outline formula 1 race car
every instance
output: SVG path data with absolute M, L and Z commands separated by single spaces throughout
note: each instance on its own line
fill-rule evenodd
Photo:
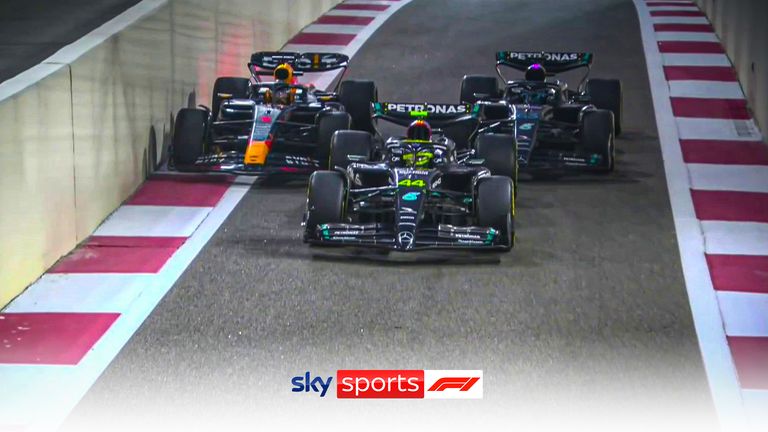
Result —
M 226 77 L 217 79 L 214 86 L 211 108 L 181 109 L 176 119 L 170 152 L 172 168 L 182 171 L 220 171 L 263 176 L 280 173 L 306 175 L 318 169 L 328 168 L 331 137 L 336 130 L 354 129 L 374 131 L 370 116 L 370 104 L 376 100 L 376 89 L 373 82 L 358 80 L 339 81 L 333 92 L 321 91 L 310 85 L 297 84 L 297 77 L 306 74 L 347 68 L 349 59 L 345 54 L 329 53 L 256 52 L 248 63 L 251 79 Z M 261 81 L 261 76 L 273 76 L 273 81 Z
M 509 250 L 514 244 L 515 191 L 510 175 L 493 175 L 493 170 L 483 166 L 488 157 L 494 159 L 495 168 L 508 173 L 516 173 L 516 145 L 513 136 L 494 132 L 501 122 L 486 119 L 478 120 L 484 110 L 474 105 L 396 104 L 376 103 L 373 117 L 401 124 L 407 119 L 410 123 L 406 136 L 389 138 L 380 145 L 376 143 L 378 137 L 359 131 L 338 131 L 332 139 L 331 162 L 336 170 L 315 172 L 310 178 L 304 224 L 304 241 L 312 244 L 374 247 L 400 251 L 410 251 L 436 248 Z M 473 139 L 473 149 L 467 149 L 444 134 L 442 129 L 433 129 L 425 118 L 434 125 L 449 126 L 458 124 L 471 118 L 487 124 L 485 129 L 478 128 Z
M 622 120 L 622 88 L 619 79 L 587 79 L 594 56 L 590 53 L 524 52 L 501 51 L 497 53 L 496 68 L 498 75 L 506 84 L 503 89 L 499 89 L 497 79 L 491 76 L 467 75 L 462 80 L 460 96 L 462 102 L 471 103 L 480 100 L 503 101 L 515 107 L 516 129 L 520 167 L 529 171 L 544 170 L 580 170 L 610 172 L 615 168 L 615 136 L 621 132 Z M 558 80 L 548 80 L 554 74 L 573 70 L 586 67 L 586 72 L 575 91 L 568 88 L 567 84 Z M 525 72 L 525 79 L 507 81 L 501 71 L 501 65 Z

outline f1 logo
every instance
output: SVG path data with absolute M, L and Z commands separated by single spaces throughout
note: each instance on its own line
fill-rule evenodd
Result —
M 442 399 L 482 399 L 483 395 L 483 370 L 424 370 L 425 376 L 424 381 L 426 390 L 424 396 L 425 398 Z
M 468 391 L 478 380 L 479 382 L 479 377 L 448 377 L 437 380 L 427 391 L 443 391 L 447 389 L 453 388 L 457 388 L 461 391 Z

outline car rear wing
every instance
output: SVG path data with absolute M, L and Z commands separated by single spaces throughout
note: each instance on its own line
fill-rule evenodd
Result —
M 345 73 L 349 63 L 349 56 L 339 53 L 317 52 L 308 52 L 304 53 L 292 52 L 268 51 L 257 52 L 252 54 L 248 67 L 251 73 L 258 82 L 260 76 L 271 75 L 278 66 L 282 64 L 289 64 L 293 69 L 294 76 L 301 76 L 307 73 L 317 73 L 340 69 L 343 69 L 342 76 Z
M 594 57 L 592 53 L 584 52 L 548 52 L 544 51 L 538 52 L 504 51 L 499 51 L 496 55 L 496 68 L 498 76 L 505 82 L 508 82 L 501 72 L 501 66 L 509 67 L 519 71 L 526 71 L 528 67 L 534 64 L 541 64 L 550 76 L 560 73 L 581 68 L 586 68 L 587 70 L 579 85 L 579 88 L 584 83 L 589 74 L 590 68 Z
M 428 121 L 432 126 L 439 127 L 452 123 L 466 120 L 472 118 L 477 118 L 479 110 L 479 105 L 475 104 L 443 104 L 421 103 L 387 102 L 374 102 L 372 105 L 372 118 L 377 119 L 382 119 L 398 125 L 407 126 L 415 120 L 422 119 Z

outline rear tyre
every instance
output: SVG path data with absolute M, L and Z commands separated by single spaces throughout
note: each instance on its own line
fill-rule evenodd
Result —
M 370 160 L 372 150 L 372 135 L 368 132 L 349 130 L 341 130 L 334 133 L 331 140 L 331 144 L 330 169 L 334 169 L 337 167 L 344 169 L 352 162 L 348 156 L 356 156 L 364 161 Z
M 212 103 L 211 107 L 213 120 L 217 120 L 221 102 L 226 99 L 244 99 L 248 98 L 249 84 L 250 86 L 249 80 L 245 78 L 227 77 L 222 77 L 215 80 L 212 96 Z
M 371 104 L 378 100 L 377 90 L 374 82 L 366 80 L 347 80 L 340 83 L 339 92 L 339 99 L 345 109 L 350 115 L 352 119 L 352 125 L 354 129 L 371 133 L 376 133 L 371 116 Z
M 183 171 L 193 167 L 198 158 L 204 154 L 205 148 L 205 133 L 207 118 L 207 112 L 199 109 L 182 108 L 179 112 L 175 120 L 172 142 L 172 157 L 171 159 L 176 170 Z
M 508 251 L 514 246 L 515 237 L 514 228 L 514 205 L 515 199 L 512 190 L 512 184 L 508 177 L 500 176 L 492 176 L 483 179 L 479 182 L 476 199 L 476 209 L 479 226 L 491 227 L 499 231 L 500 244 Z
M 514 136 L 507 134 L 494 134 L 482 134 L 478 136 L 476 144 L 476 153 L 478 158 L 484 159 L 483 165 L 490 170 L 492 175 L 505 176 L 509 178 L 513 183 L 515 196 L 517 192 L 518 176 L 518 165 L 517 144 Z
M 496 78 L 492 76 L 472 75 L 465 75 L 462 80 L 460 91 L 460 99 L 461 103 L 473 103 L 480 99 L 487 98 L 498 98 L 499 94 L 498 83 Z M 485 95 L 482 97 L 478 97 L 475 95 Z
M 318 239 L 317 232 L 317 226 L 326 223 L 342 223 L 344 215 L 345 185 L 344 179 L 341 173 L 332 171 L 316 171 L 309 178 L 307 205 L 305 215 L 305 224 L 304 239 L 305 241 Z
M 328 169 L 330 162 L 331 144 L 334 133 L 340 130 L 346 130 L 351 128 L 352 121 L 350 116 L 347 112 L 329 111 L 322 111 L 316 116 L 317 136 L 317 146 L 315 156 L 319 162 L 321 169 Z
M 621 134 L 622 130 L 623 111 L 622 106 L 623 98 L 621 81 L 616 79 L 589 79 L 586 84 L 586 91 L 590 98 L 592 104 L 599 109 L 603 109 L 611 111 L 614 116 L 614 127 L 615 135 Z
M 599 167 L 599 171 L 610 172 L 614 170 L 615 161 L 614 128 L 614 123 L 613 112 L 606 110 L 595 110 L 585 112 L 582 118 L 581 133 L 581 146 L 583 151 L 587 153 L 601 155 L 603 161 Z

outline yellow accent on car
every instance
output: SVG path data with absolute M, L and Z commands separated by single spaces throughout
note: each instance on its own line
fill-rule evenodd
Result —
M 251 141 L 247 147 L 244 159 L 244 163 L 247 165 L 262 165 L 265 163 L 269 150 L 267 144 L 263 141 Z

